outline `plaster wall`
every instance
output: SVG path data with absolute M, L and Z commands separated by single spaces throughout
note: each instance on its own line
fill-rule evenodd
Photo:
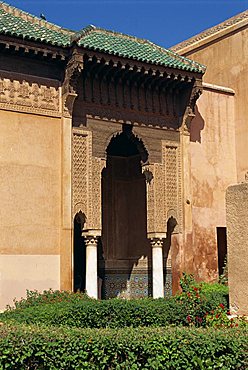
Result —
M 0 111 L 0 128 L 1 132 L 0 143 L 0 197 L 1 201 L 0 216 L 0 248 L 1 254 L 59 254 L 60 239 L 61 189 L 61 159 L 61 148 L 60 120 L 48 117 L 4 111 Z
M 248 74 L 248 27 L 236 30 L 236 32 L 227 34 L 221 38 L 218 38 L 210 44 L 206 43 L 195 50 L 193 48 L 183 55 L 206 65 L 207 70 L 203 78 L 204 82 L 228 87 L 234 89 L 235 93 L 235 126 L 236 146 L 237 177 L 238 181 L 242 181 L 248 168 L 248 164 L 247 160 L 248 154 L 248 127 L 247 122 L 248 110 L 248 106 L 246 102 L 247 98 Z M 222 120 L 224 123 L 224 116 Z
M 242 315 L 248 315 L 248 286 L 247 282 L 248 262 L 248 187 L 248 183 L 242 183 L 228 187 L 226 195 L 227 213 L 228 261 L 228 283 L 229 287 L 230 309 L 232 313 Z
M 13 255 L 0 255 L 0 310 L 3 310 L 7 304 L 13 305 L 13 298 L 19 299 L 22 297 L 26 297 L 26 290 L 36 290 L 40 291 L 47 290 L 50 288 L 54 289 L 59 289 L 59 282 L 60 278 L 59 273 L 60 259 L 59 255 L 24 255 L 17 254 Z
M 184 270 L 194 273 L 199 280 L 213 280 L 217 278 L 218 265 L 217 254 L 217 241 L 216 228 L 226 226 L 225 211 L 225 192 L 227 187 L 236 180 L 235 139 L 234 131 L 235 125 L 234 96 L 230 95 L 211 91 L 205 91 L 197 102 L 196 115 L 191 125 L 190 144 L 191 165 L 192 207 L 192 234 L 188 233 L 187 238 L 186 245 L 183 252 L 184 256 Z

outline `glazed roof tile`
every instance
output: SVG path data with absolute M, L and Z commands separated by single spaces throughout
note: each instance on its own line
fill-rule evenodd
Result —
M 4 34 L 18 37 L 23 39 L 27 39 L 36 41 L 48 43 L 53 45 L 64 46 L 70 46 L 70 37 L 73 32 L 62 28 L 32 15 L 26 12 L 20 10 L 5 3 L 0 0 L 0 34 Z
M 78 32 L 69 30 L 58 26 L 20 10 L 5 3 L 0 0 L 0 34 L 4 34 L 13 36 L 24 39 L 32 40 L 57 46 L 63 47 L 67 47 L 71 45 L 74 40 L 80 47 L 91 50 L 98 51 L 147 63 L 188 71 L 201 73 L 205 73 L 205 66 L 179 55 L 171 50 L 160 47 L 150 42 L 150 41 L 103 29 L 93 26 L 89 26 Z
M 163 48 L 147 40 L 139 39 L 135 37 L 112 31 L 105 30 L 94 26 L 87 26 L 81 33 L 78 39 L 78 45 L 88 49 L 103 52 L 114 55 L 141 61 L 147 63 L 169 67 L 188 71 L 204 73 L 206 67 L 187 58 L 180 56 L 176 53 L 168 49 Z

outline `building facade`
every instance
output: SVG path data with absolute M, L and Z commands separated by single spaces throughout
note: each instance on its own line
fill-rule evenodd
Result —
M 51 289 L 81 290 L 96 298 L 162 296 L 176 292 L 182 271 L 193 272 L 199 279 L 214 280 L 218 274 L 218 249 L 223 244 L 225 222 L 224 189 L 237 178 L 236 131 L 236 87 L 214 79 L 202 84 L 205 67 L 192 59 L 208 64 L 193 53 L 189 59 L 144 40 L 90 26 L 77 33 L 64 29 L 0 2 L 0 53 L 0 123 L 1 131 L 0 162 L 0 197 L 1 201 L 0 222 L 1 237 L 0 241 L 1 309 L 14 298 L 25 295 L 25 289 Z

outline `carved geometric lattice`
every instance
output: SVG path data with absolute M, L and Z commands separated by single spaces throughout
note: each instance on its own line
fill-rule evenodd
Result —
M 154 208 L 155 218 L 155 232 L 165 232 L 166 230 L 166 219 L 165 198 L 164 188 L 165 184 L 165 176 L 164 169 L 162 164 L 156 164 L 158 163 L 154 164 L 154 173 L 155 193 L 154 195 L 155 199 L 154 203 L 155 209 Z
M 74 216 L 80 209 L 83 213 L 87 214 L 87 175 L 88 171 L 87 154 L 87 136 L 84 134 L 77 133 L 73 133 L 72 158 L 72 203 L 74 212 Z
M 181 225 L 182 220 L 181 197 L 181 172 L 179 146 L 171 144 L 166 144 L 163 149 L 163 157 L 165 169 L 165 190 L 167 221 L 171 216 L 176 219 L 177 223 L 176 228 L 175 226 L 174 232 L 179 232 Z
M 177 207 L 178 192 L 177 179 L 177 147 L 168 147 L 167 145 L 166 150 L 166 163 L 165 161 L 166 167 L 166 188 L 167 208 L 168 210 Z

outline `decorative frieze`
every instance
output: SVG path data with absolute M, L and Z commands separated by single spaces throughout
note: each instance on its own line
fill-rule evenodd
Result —
M 8 110 L 21 111 L 32 113 L 55 116 L 60 116 L 60 88 L 57 82 L 53 83 L 54 86 L 49 86 L 49 79 L 46 85 L 44 81 L 42 83 L 38 82 L 29 82 L 23 79 L 15 79 L 0 77 L 0 108 Z

